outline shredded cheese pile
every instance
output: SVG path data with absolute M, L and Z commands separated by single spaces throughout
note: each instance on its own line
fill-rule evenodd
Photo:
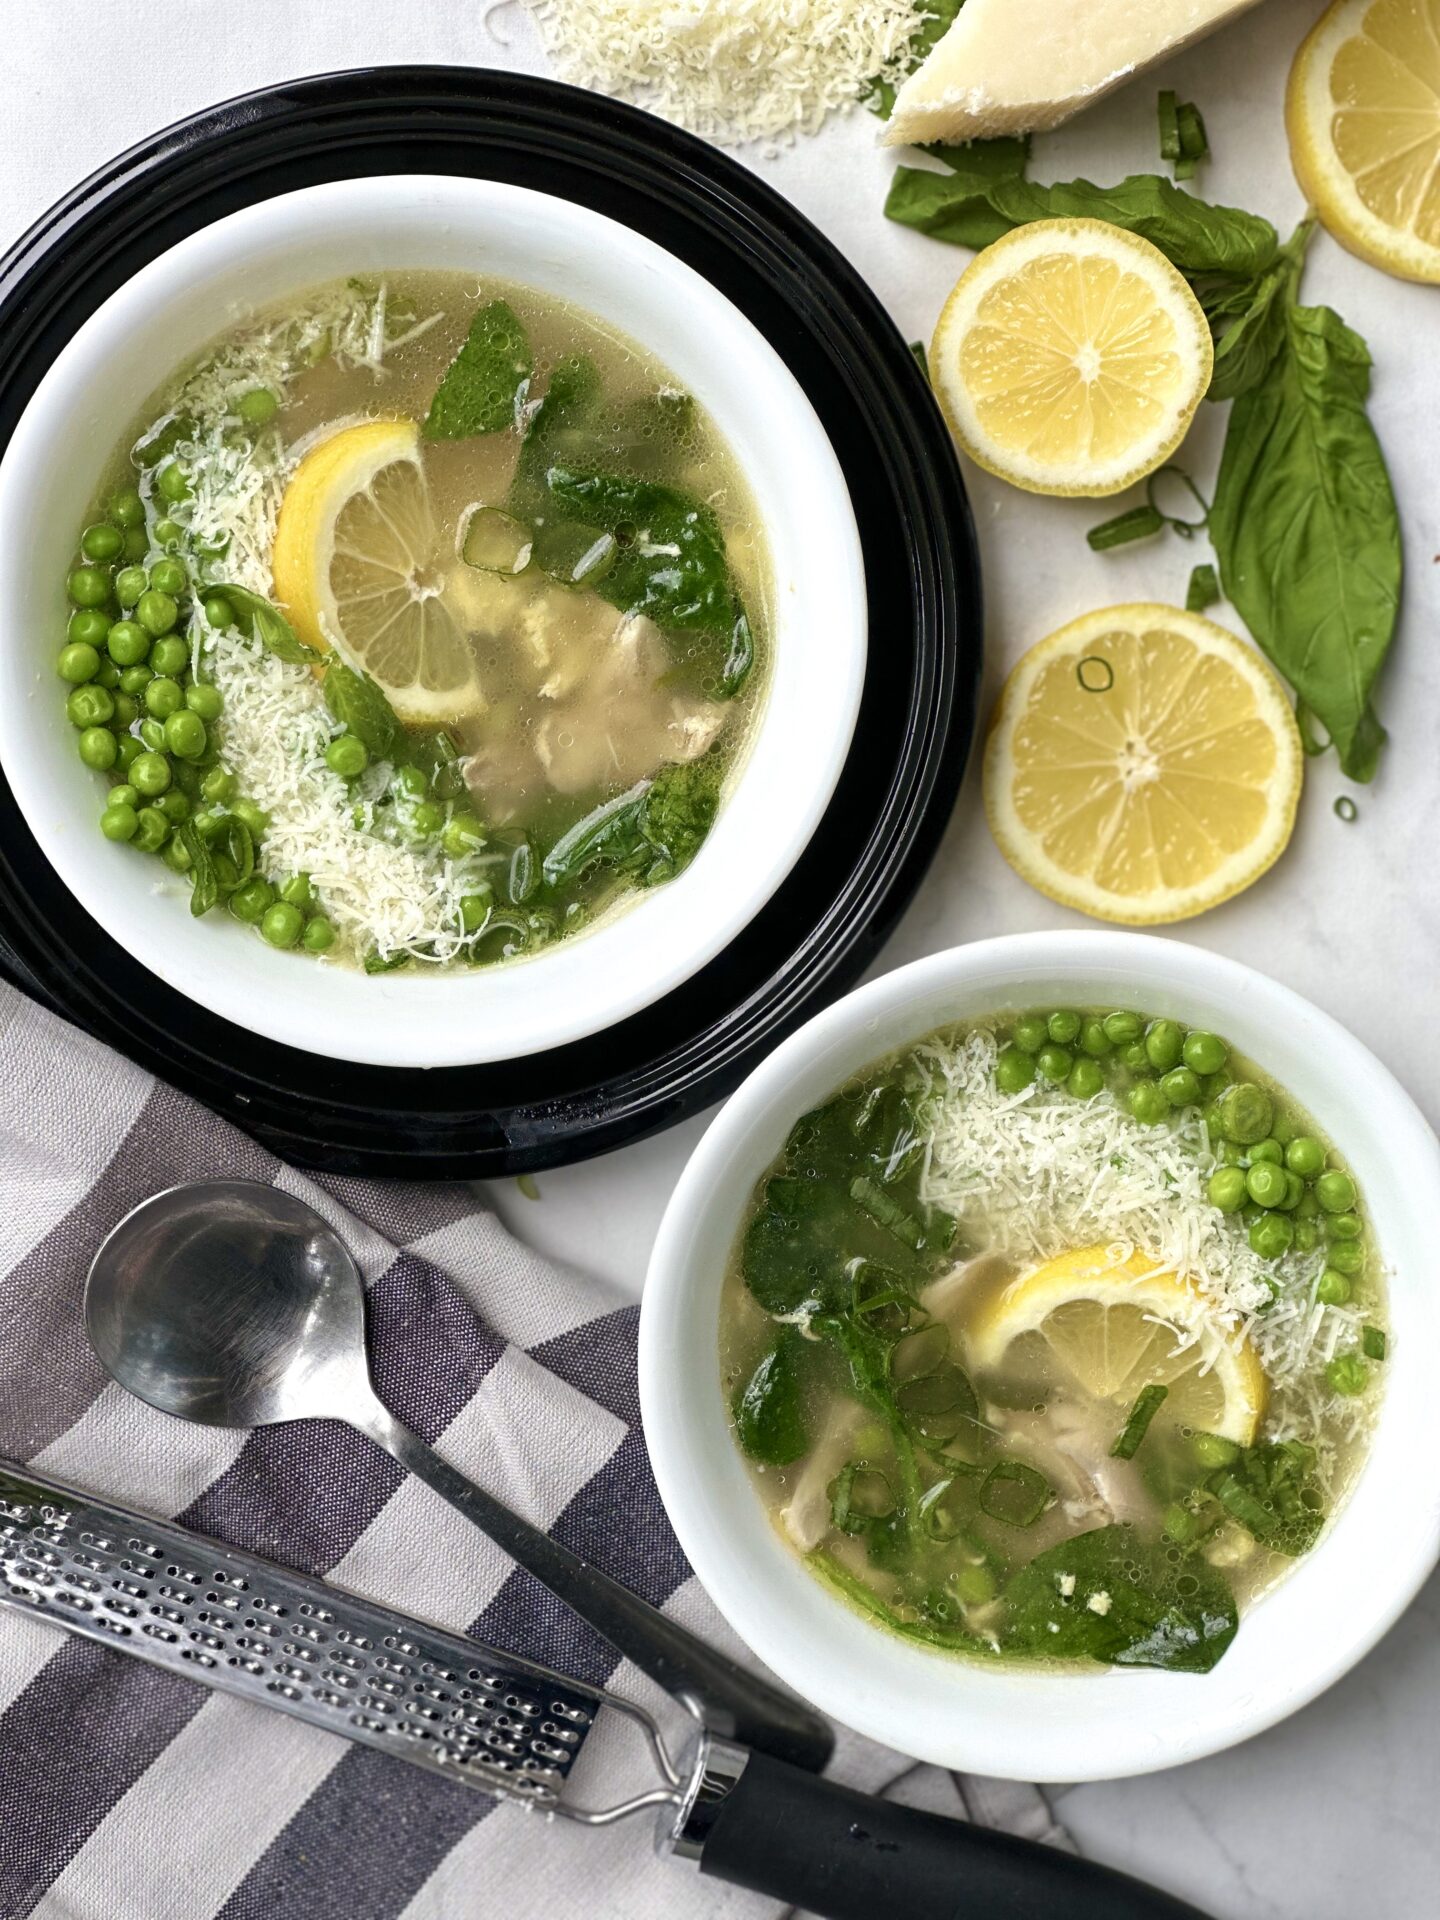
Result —
M 915 0 L 525 0 L 561 79 L 629 101 L 719 144 L 783 140 L 816 130 L 830 114 L 851 108 L 878 78 L 897 83 L 906 70 L 911 39 L 928 15 Z
M 1136 1250 L 1191 1280 L 1210 1305 L 1216 1326 L 1249 1337 L 1276 1395 L 1267 1429 L 1279 1438 L 1304 1427 L 1312 1443 L 1321 1407 L 1341 1422 L 1366 1418 L 1359 1406 L 1339 1404 L 1323 1382 L 1323 1366 L 1343 1344 L 1355 1343 L 1364 1315 L 1352 1306 L 1328 1307 L 1314 1298 L 1325 1252 L 1291 1252 L 1278 1261 L 1263 1260 L 1251 1250 L 1238 1218 L 1223 1214 L 1208 1199 L 1205 1186 L 1216 1165 L 1198 1108 L 1188 1108 L 1155 1127 L 1137 1123 L 1107 1090 L 1085 1102 L 1039 1080 L 1017 1095 L 1002 1093 L 995 1084 L 996 1038 L 983 1028 L 925 1042 L 914 1056 L 931 1080 L 918 1117 L 927 1142 L 920 1197 L 953 1213 L 971 1241 L 1027 1266 L 1085 1245 L 1108 1244 L 1125 1253 Z M 1198 1336 L 1176 1329 L 1182 1345 Z

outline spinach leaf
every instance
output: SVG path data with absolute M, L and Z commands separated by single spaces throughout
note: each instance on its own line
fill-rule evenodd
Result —
M 904 71 L 907 75 L 919 67 L 953 24 L 965 0 L 927 0 L 919 10 L 921 19 L 910 40 Z M 873 82 L 864 103 L 880 117 L 888 119 L 893 111 L 897 90 L 896 85 L 889 80 L 876 78 Z
M 494 301 L 481 308 L 472 321 L 465 343 L 441 380 L 421 430 L 429 439 L 460 439 L 513 427 L 533 370 L 533 359 L 525 331 L 511 307 L 504 301 Z
M 1361 782 L 1373 777 L 1385 735 L 1371 703 L 1372 688 L 1394 633 L 1403 565 L 1398 517 L 1384 458 L 1366 412 L 1370 359 L 1363 341 L 1330 309 L 1300 307 L 1286 294 L 1279 350 L 1267 378 L 1240 394 L 1231 413 L 1209 526 L 1225 591 L 1268 657 L 1331 736 L 1346 775 Z
M 1279 1553 L 1296 1556 L 1310 1550 L 1323 1527 L 1325 1516 L 1321 1494 L 1313 1477 L 1314 1451 L 1296 1440 L 1248 1447 L 1232 1465 L 1218 1471 L 1205 1483 L 1224 1508 L 1262 1544 Z
M 279 658 L 293 664 L 312 664 L 323 657 L 297 636 L 288 621 L 271 602 L 247 589 L 231 584 L 216 584 L 206 589 L 206 597 L 221 596 L 228 601 L 235 615 L 235 624 L 240 631 L 254 637 Z
M 846 1293 L 845 1270 L 851 1252 L 850 1233 L 854 1218 L 845 1196 L 827 1183 L 777 1176 L 766 1183 L 761 1208 L 747 1228 L 742 1245 L 742 1266 L 746 1284 L 758 1303 L 771 1314 L 789 1314 L 807 1306 L 840 1305 Z
M 742 1448 L 753 1459 L 771 1465 L 786 1465 L 800 1458 L 810 1446 L 800 1374 L 803 1358 L 804 1337 L 788 1327 L 761 1359 L 737 1395 L 734 1406 L 735 1429 Z
M 529 517 L 545 502 L 545 475 L 553 459 L 569 449 L 569 439 L 579 440 L 593 419 L 600 399 L 601 380 L 598 368 L 588 356 L 576 355 L 559 362 L 551 372 L 544 395 L 529 422 L 522 445 L 511 495 L 512 508 Z
M 394 759 L 403 737 L 400 724 L 380 688 L 368 674 L 356 671 L 337 659 L 332 659 L 327 667 L 323 685 L 325 701 L 332 715 L 362 742 L 374 759 Z
M 898 168 L 884 209 L 888 217 L 949 241 L 979 249 L 1016 227 L 1038 220 L 1061 217 L 1099 219 L 1147 238 L 1186 275 L 1222 275 L 1247 278 L 1266 272 L 1279 259 L 1279 239 L 1271 222 L 1240 209 L 1214 205 L 1192 196 L 1159 175 L 1134 175 L 1109 188 L 1081 179 L 1044 186 L 1009 172 L 991 178 L 987 170 L 957 167 L 949 176 Z
M 1204 1562 L 1143 1541 L 1129 1525 L 1112 1525 L 1078 1535 L 1039 1554 L 1010 1579 L 1003 1593 L 1007 1616 L 1001 1630 L 1003 1647 L 1050 1658 L 1088 1658 L 1113 1665 L 1154 1667 L 1183 1672 L 1208 1673 L 1230 1645 L 1239 1624 L 1235 1599 L 1219 1574 Z
M 690 864 L 709 832 L 718 810 L 724 763 L 713 750 L 695 761 L 666 766 L 658 772 L 641 802 L 639 828 L 657 858 L 643 879 L 646 886 L 669 878 Z

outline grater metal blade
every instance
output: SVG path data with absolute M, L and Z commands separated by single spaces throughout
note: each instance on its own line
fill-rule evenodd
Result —
M 602 1702 L 635 1716 L 630 1704 L 469 1638 L 445 1632 L 176 1526 L 103 1503 L 8 1463 L 0 1463 L 0 1601 L 219 1690 L 279 1709 L 316 1726 L 476 1787 L 586 1819 L 584 1810 L 560 1806 L 561 1792 Z

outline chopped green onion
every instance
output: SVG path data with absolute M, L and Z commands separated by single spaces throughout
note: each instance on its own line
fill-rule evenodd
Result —
M 1052 1489 L 1042 1475 L 1033 1468 L 1019 1461 L 1001 1460 L 990 1470 L 980 1488 L 979 1505 L 988 1516 L 1014 1526 L 1027 1527 L 1039 1518 L 1051 1501 Z
M 1341 795 L 1335 800 L 1333 811 L 1343 822 L 1352 823 L 1358 818 L 1358 808 L 1353 798 L 1347 795 Z
M 1187 588 L 1185 607 L 1188 612 L 1204 612 L 1221 598 L 1219 583 L 1215 567 L 1208 563 L 1202 563 L 1192 570 Z
M 918 1218 L 902 1205 L 877 1182 L 862 1174 L 851 1182 L 850 1197 L 873 1220 L 914 1251 L 923 1251 L 928 1244 L 926 1228 Z
M 539 1201 L 542 1196 L 537 1182 L 532 1174 L 524 1173 L 516 1177 L 516 1185 L 520 1193 L 530 1201 Z
M 493 507 L 482 505 L 473 508 L 465 527 L 460 555 L 467 565 L 478 570 L 509 576 L 519 575 L 529 564 L 533 549 L 532 529 L 510 514 Z
M 862 1532 L 870 1521 L 887 1517 L 894 1511 L 895 1501 L 887 1477 L 881 1472 L 862 1463 L 849 1463 L 829 1487 L 832 1522 L 840 1531 L 853 1534 Z
M 910 351 L 928 382 L 930 377 L 927 350 L 921 341 L 911 341 L 910 346 Z
M 1165 523 L 1163 516 L 1153 505 L 1144 505 L 1129 510 L 1090 529 L 1086 534 L 1087 543 L 1093 551 L 1099 552 L 1153 536 L 1161 531 Z
M 1362 1328 L 1361 1346 L 1364 1357 L 1376 1361 L 1384 1361 L 1387 1356 L 1387 1339 L 1384 1331 L 1374 1326 L 1367 1325 Z
M 896 1403 L 906 1421 L 924 1440 L 942 1444 L 954 1438 L 964 1426 L 978 1417 L 978 1401 L 968 1376 L 952 1362 L 946 1361 L 931 1372 L 903 1383 L 895 1392 Z
M 1103 656 L 1093 655 L 1084 657 L 1077 665 L 1076 676 L 1082 690 L 1092 693 L 1107 692 L 1114 686 L 1115 678 L 1113 667 Z
M 1208 1485 L 1227 1512 L 1244 1526 L 1258 1539 L 1264 1539 L 1273 1526 L 1273 1516 L 1264 1503 L 1232 1473 L 1222 1472 L 1210 1478 Z
M 1178 161 L 1182 154 L 1179 126 L 1177 95 L 1173 89 L 1165 89 L 1158 94 L 1159 151 L 1161 159 L 1173 162 Z
M 1133 1458 L 1145 1437 L 1152 1421 L 1168 1394 L 1168 1389 L 1164 1384 L 1153 1383 L 1146 1386 L 1137 1397 L 1124 1426 L 1110 1450 L 1112 1457 L 1127 1460 Z
M 1174 167 L 1174 177 L 1178 180 L 1186 180 L 1193 177 L 1200 163 L 1210 157 L 1208 138 L 1203 118 L 1198 108 L 1191 103 L 1181 103 L 1177 112 L 1180 155 Z

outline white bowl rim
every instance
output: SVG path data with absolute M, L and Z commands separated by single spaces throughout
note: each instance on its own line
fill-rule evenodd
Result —
M 243 1029 L 324 1057 L 395 1067 L 461 1066 L 522 1057 L 604 1031 L 672 992 L 725 949 L 776 892 L 808 844 L 834 791 L 858 718 L 868 644 L 863 554 L 844 473 L 808 398 L 773 347 L 737 307 L 690 266 L 631 228 L 560 196 L 500 182 L 406 173 L 327 182 L 269 198 L 202 227 L 140 269 L 74 333 L 37 386 L 0 461 L 0 636 L 60 630 L 44 596 L 54 587 L 12 557 L 31 553 L 49 457 L 126 341 L 197 288 L 229 288 L 238 273 L 306 242 L 350 233 L 357 245 L 377 222 L 407 236 L 417 220 L 435 234 L 468 220 L 479 272 L 521 281 L 490 263 L 505 234 L 532 236 L 538 251 L 610 283 L 628 274 L 638 313 L 662 301 L 676 317 L 664 344 L 643 322 L 623 327 L 674 370 L 680 333 L 727 340 L 726 371 L 698 379 L 679 371 L 719 423 L 750 483 L 762 497 L 777 586 L 770 679 L 741 770 L 699 855 L 687 872 L 624 912 L 528 961 L 442 977 L 419 967 L 378 978 L 266 951 L 250 934 L 211 915 L 189 928 L 182 887 L 157 864 L 154 877 L 172 897 L 158 904 L 98 836 L 95 778 L 82 767 L 87 843 L 71 795 L 76 775 L 56 759 L 74 755 L 58 710 L 52 726 L 39 695 L 54 696 L 53 647 L 0 646 L 0 755 L 17 801 L 46 858 L 83 907 L 160 980 Z M 790 472 L 804 475 L 806 508 L 778 513 L 780 448 Z M 287 284 L 296 292 L 335 276 L 322 268 L 295 272 Z M 395 242 L 392 269 L 427 264 Z M 736 393 L 748 381 L 750 419 L 741 433 Z M 194 347 L 231 324 L 219 310 Z M 352 271 L 383 270 L 387 262 L 358 257 Z M 136 390 L 116 415 L 133 412 L 144 395 Z M 762 471 L 756 448 L 773 446 Z
M 1413 1268 L 1390 1274 L 1391 1350 L 1381 1411 L 1356 1483 L 1316 1548 L 1244 1617 L 1235 1643 L 1207 1677 L 1123 1670 L 1057 1675 L 955 1660 L 903 1641 L 866 1621 L 809 1574 L 768 1525 L 726 1426 L 714 1329 L 718 1275 L 696 1271 L 694 1249 L 706 1236 L 732 1244 L 751 1188 L 797 1117 L 862 1065 L 942 1024 L 944 1017 L 906 1017 L 925 1000 L 987 985 L 994 1009 L 1026 1006 L 1026 981 L 1053 979 L 1100 1004 L 1133 1004 L 1157 1013 L 1208 997 L 1247 1009 L 1245 1017 L 1293 1023 L 1299 1048 L 1325 1050 L 1326 1073 L 1351 1090 L 1345 1111 L 1314 1114 L 1357 1174 L 1385 1257 L 1422 1241 L 1421 1215 L 1440 1189 L 1440 1144 L 1415 1102 L 1357 1037 L 1281 982 L 1205 949 L 1144 933 L 1066 930 L 1000 936 L 922 958 L 864 985 L 819 1014 L 774 1050 L 729 1099 L 692 1154 L 662 1220 L 645 1284 L 639 1336 L 639 1384 L 644 1430 L 660 1495 L 691 1566 L 729 1623 L 759 1658 L 817 1707 L 866 1736 L 934 1764 L 1007 1778 L 1076 1781 L 1122 1777 L 1205 1757 L 1261 1732 L 1315 1698 L 1363 1658 L 1408 1606 L 1440 1557 L 1440 1459 L 1425 1441 L 1433 1398 L 1428 1357 L 1440 1348 L 1440 1297 Z M 1339 1567 L 1346 1572 L 1347 1613 L 1337 1625 L 1317 1597 Z M 1377 1174 L 1393 1169 L 1400 1202 L 1377 1204 Z M 1230 1036 L 1269 1069 L 1279 1048 L 1246 1046 L 1239 1031 Z M 857 1044 L 889 1022 L 885 1043 Z

